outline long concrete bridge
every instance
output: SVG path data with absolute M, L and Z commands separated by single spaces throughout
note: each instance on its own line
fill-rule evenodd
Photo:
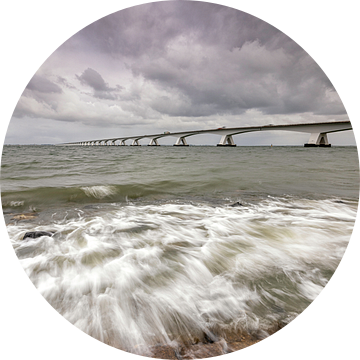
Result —
M 232 136 L 246 133 L 260 131 L 270 131 L 279 130 L 309 133 L 310 137 L 308 143 L 304 144 L 305 147 L 330 147 L 327 135 L 329 133 L 352 130 L 351 121 L 336 121 L 332 122 L 313 123 L 299 124 L 277 125 L 270 124 L 263 126 L 226 128 L 225 127 L 214 129 L 192 131 L 174 132 L 166 132 L 159 134 L 119 137 L 115 137 L 103 139 L 82 141 L 60 144 L 61 145 L 72 145 L 89 146 L 110 145 L 125 146 L 127 141 L 131 141 L 131 146 L 140 146 L 139 139 L 150 139 L 148 146 L 160 146 L 158 140 L 165 137 L 176 137 L 177 139 L 174 146 L 188 146 L 186 138 L 191 136 L 205 134 L 217 134 L 221 136 L 221 140 L 217 146 L 236 146 Z

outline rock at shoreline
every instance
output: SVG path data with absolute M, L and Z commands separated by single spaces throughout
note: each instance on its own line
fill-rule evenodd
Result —
M 55 232 L 37 231 L 33 231 L 35 232 L 28 232 L 24 234 L 23 240 L 26 240 L 24 239 L 29 238 L 34 239 L 39 237 L 46 236 L 52 237 L 53 236 Z
M 230 343 L 226 343 L 224 340 L 211 343 L 201 343 L 184 346 L 182 346 L 178 349 L 175 349 L 167 345 L 159 346 L 152 348 L 152 353 L 151 357 L 160 359 L 177 360 L 200 359 L 223 355 L 229 353 L 240 350 L 256 343 L 261 340 L 247 339 L 243 338 L 243 339 L 236 342 Z
M 237 207 L 242 206 L 244 205 L 239 202 L 236 202 L 236 203 L 229 205 L 232 207 Z
M 39 215 L 36 213 L 23 213 L 21 214 L 17 214 L 12 217 L 11 220 L 29 220 L 33 219 Z

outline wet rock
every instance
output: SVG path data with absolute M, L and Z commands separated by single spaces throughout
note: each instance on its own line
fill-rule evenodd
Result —
M 242 206 L 244 205 L 239 202 L 236 202 L 236 203 L 229 205 L 232 207 L 237 207 Z
M 34 239 L 39 237 L 46 236 L 52 237 L 53 236 L 55 232 L 51 231 L 52 232 L 40 231 L 36 231 L 32 232 L 28 232 L 24 234 L 23 240 L 26 240 L 24 239 L 29 238 Z
M 217 341 L 202 342 L 194 344 L 181 344 L 176 347 L 168 345 L 159 345 L 151 347 L 151 354 L 149 357 L 161 359 L 176 360 L 200 359 L 218 356 L 233 352 L 247 347 L 262 341 L 259 339 L 255 339 L 252 335 L 245 333 L 244 334 L 238 333 L 229 333 L 229 341 L 212 334 L 217 337 Z M 206 337 L 210 336 L 207 333 Z
M 266 335 L 265 337 L 271 336 L 272 335 L 283 328 L 289 323 L 284 320 L 278 320 L 274 322 L 273 321 L 272 325 L 267 328 L 265 334 Z M 259 337 L 259 333 L 257 333 L 253 335 L 258 339 L 262 339 L 260 334 L 260 336 Z
M 156 346 L 151 349 L 152 353 L 151 357 L 159 359 L 175 360 L 179 359 L 178 356 L 181 358 L 181 356 L 178 351 L 179 350 L 174 351 L 176 350 L 172 347 L 168 345 L 159 345 L 161 346 Z
M 218 341 L 219 340 L 217 336 L 211 332 L 210 331 L 206 332 L 208 333 L 204 332 L 204 339 L 206 343 L 213 343 Z
M 17 214 L 12 217 L 11 220 L 29 220 L 33 219 L 39 215 L 36 213 L 23 213 L 21 214 Z

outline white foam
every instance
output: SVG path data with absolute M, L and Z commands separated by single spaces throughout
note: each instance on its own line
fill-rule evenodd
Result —
M 11 225 L 8 229 L 14 248 L 20 255 L 22 265 L 37 288 L 53 307 L 72 323 L 92 336 L 111 345 L 143 354 L 149 345 L 173 342 L 181 336 L 186 339 L 199 336 L 207 329 L 244 328 L 248 330 L 264 327 L 283 316 L 296 316 L 318 295 L 339 263 L 349 241 L 356 214 L 356 204 L 345 204 L 327 200 L 322 201 L 278 199 L 269 199 L 259 204 L 233 208 L 172 204 L 139 206 L 127 205 L 114 211 L 88 218 L 80 214 L 78 219 L 56 223 L 50 226 L 60 234 L 52 238 L 46 237 L 24 241 L 20 240 L 25 231 L 29 231 L 26 224 Z M 43 224 L 34 230 L 48 230 Z

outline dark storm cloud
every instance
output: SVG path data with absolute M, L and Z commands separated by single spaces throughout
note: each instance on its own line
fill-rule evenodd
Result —
M 79 47 L 83 50 L 96 51 L 116 56 L 117 55 L 136 57 L 146 53 L 156 52 L 160 51 L 166 47 L 166 42 L 171 39 L 182 31 L 178 26 L 179 21 L 176 17 L 174 12 L 173 5 L 155 3 L 153 4 L 146 4 L 126 9 L 103 18 L 86 27 L 74 37 L 70 39 L 62 46 L 71 50 Z
M 101 19 L 86 27 L 63 46 L 72 48 L 80 46 L 84 49 L 96 50 L 113 55 L 119 55 L 136 57 L 146 54 L 160 54 L 166 51 L 166 47 L 171 40 L 180 35 L 190 36 L 205 44 L 215 44 L 222 48 L 230 50 L 235 47 L 242 47 L 245 42 L 259 41 L 269 47 L 276 48 L 285 46 L 293 51 L 299 50 L 298 46 L 285 35 L 270 25 L 246 13 L 223 6 L 215 4 L 200 2 L 178 2 L 171 1 L 165 2 L 151 3 L 133 7 L 115 13 Z
M 281 31 L 257 18 L 238 10 L 210 3 L 187 1 L 168 1 L 141 5 L 120 11 L 103 18 L 86 27 L 63 44 L 44 64 L 30 82 L 13 115 L 19 117 L 30 117 L 83 123 L 95 126 L 152 124 L 154 128 L 173 130 L 167 124 L 185 130 L 191 125 L 195 129 L 211 126 L 235 126 L 270 123 L 321 121 L 346 119 L 346 112 L 336 91 L 324 72 L 304 50 Z
M 35 74 L 28 84 L 26 88 L 27 89 L 40 92 L 43 93 L 62 93 L 62 91 L 60 87 L 56 84 L 45 78 Z
M 119 91 L 123 88 L 119 84 L 114 88 L 109 87 L 109 86 L 104 80 L 102 76 L 96 71 L 88 67 L 80 76 L 76 75 L 76 78 L 83 84 L 90 86 L 94 91 L 94 96 L 100 99 L 106 99 L 113 100 L 117 99 L 117 95 L 113 93 Z
M 76 75 L 77 79 L 82 83 L 88 85 L 94 89 L 96 91 L 111 91 L 115 90 L 114 88 L 110 88 L 106 82 L 105 84 L 105 82 L 101 75 L 96 71 L 90 68 L 87 68 L 80 76 Z
M 175 104 L 166 104 L 161 97 L 154 99 L 149 104 L 155 111 L 172 116 L 208 116 L 214 114 L 241 114 L 250 109 L 259 109 L 265 114 L 277 114 L 311 112 L 321 114 L 346 113 L 339 99 L 328 104 L 328 92 L 334 90 L 331 83 L 322 71 L 303 49 L 279 30 L 257 18 L 243 12 L 219 5 L 199 2 L 163 2 L 140 5 L 112 14 L 86 27 L 64 45 L 65 48 L 81 45 L 85 51 L 98 51 L 128 62 L 134 76 L 142 76 L 145 80 L 150 81 L 160 89 L 176 93 L 176 98 L 168 97 Z M 90 73 L 88 75 L 95 90 L 103 91 L 105 84 L 102 78 Z
M 141 75 L 171 93 L 181 93 L 180 97 L 187 100 L 175 111 L 175 107 L 158 108 L 158 98 L 154 108 L 171 116 L 207 116 L 213 114 L 241 114 L 250 109 L 258 109 L 267 114 L 280 114 L 312 111 L 321 113 L 323 106 L 327 101 L 328 93 L 334 90 L 321 70 L 306 53 L 297 51 L 295 56 L 281 48 L 268 50 L 259 41 L 245 43 L 242 48 L 235 48 L 231 51 L 219 51 L 217 47 L 202 47 L 194 50 L 191 44 L 173 44 L 174 49 L 168 51 L 167 56 L 151 60 L 139 58 L 132 66 L 133 73 L 137 76 Z M 342 103 L 338 99 L 337 104 L 333 104 L 334 108 Z M 326 108 L 331 111 L 331 106 Z

